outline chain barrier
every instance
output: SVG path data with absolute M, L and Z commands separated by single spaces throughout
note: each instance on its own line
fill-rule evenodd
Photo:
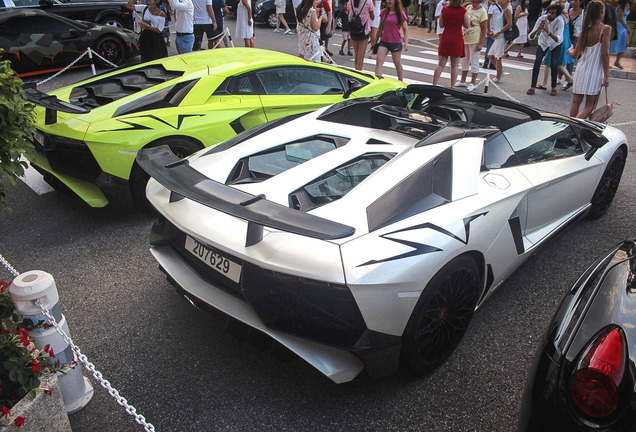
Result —
M 46 317 L 48 321 L 62 337 L 66 343 L 70 346 L 80 362 L 90 371 L 95 379 L 99 382 L 102 387 L 106 389 L 111 396 L 116 399 L 117 403 L 124 408 L 129 415 L 133 416 L 136 422 L 144 427 L 145 431 L 150 432 L 155 432 L 155 428 L 151 423 L 147 422 L 144 416 L 137 413 L 136 408 L 128 403 L 126 399 L 120 395 L 119 391 L 112 387 L 109 381 L 104 378 L 101 372 L 97 371 L 95 367 L 81 351 L 79 347 L 74 344 L 72 340 L 63 330 L 59 325 L 46 306 L 38 299 L 35 303 Z M 20 273 L 0 254 L 0 263 L 4 265 L 16 278 Z
M 74 60 L 68 65 L 62 69 L 51 76 L 35 84 L 39 86 L 57 77 L 72 67 L 80 60 L 85 56 L 89 54 L 89 53 L 96 56 L 105 63 L 109 64 L 113 67 L 119 67 L 103 57 L 95 51 L 88 47 L 79 57 Z

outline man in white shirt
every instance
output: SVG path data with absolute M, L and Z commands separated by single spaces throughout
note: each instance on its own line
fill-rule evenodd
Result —
M 549 50 L 551 53 L 551 95 L 554 96 L 558 93 L 556 89 L 558 69 L 561 53 L 563 38 L 564 24 L 564 20 L 559 18 L 563 10 L 562 6 L 558 4 L 551 4 L 547 9 L 546 15 L 540 17 L 537 21 L 533 29 L 528 36 L 528 40 L 534 40 L 538 32 L 540 32 L 532 75 L 531 87 L 527 92 L 528 96 L 535 93 L 539 73 L 544 56 Z
M 169 0 L 173 12 L 175 17 L 175 21 L 174 25 L 176 33 L 175 44 L 176 44 L 177 52 L 180 54 L 188 53 L 192 51 L 195 39 L 194 34 L 194 8 L 192 0 Z
M 441 14 L 443 7 L 447 5 L 447 1 L 445 0 L 440 0 L 436 7 L 435 13 L 436 27 L 436 34 L 441 35 L 444 31 L 443 27 L 439 27 L 439 18 Z
M 208 40 L 208 48 L 213 48 L 213 43 L 209 39 L 214 36 L 217 25 L 212 0 L 193 0 L 194 12 L 194 27 L 193 25 L 195 39 L 194 43 L 193 50 L 197 51 L 201 49 L 201 45 L 204 32 Z

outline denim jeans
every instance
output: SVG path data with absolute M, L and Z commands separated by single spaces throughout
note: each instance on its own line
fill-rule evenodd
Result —
M 182 36 L 177 35 L 175 38 L 175 42 L 178 54 L 182 54 L 192 52 L 193 47 L 195 38 L 194 34 L 190 34 Z
M 558 68 L 560 64 L 562 43 L 551 50 L 550 66 L 551 70 L 551 87 L 554 88 L 557 86 L 557 80 Z M 535 59 L 532 75 L 531 87 L 535 88 L 537 84 L 539 72 L 541 68 L 542 61 L 544 57 L 548 50 L 543 50 L 538 44 Z

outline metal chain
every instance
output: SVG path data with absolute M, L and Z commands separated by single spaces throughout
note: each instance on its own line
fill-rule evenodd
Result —
M 13 267 L 11 265 L 0 253 L 0 263 L 2 263 L 13 275 L 15 277 L 19 276 L 19 272 Z
M 43 313 L 48 319 L 49 323 L 53 325 L 58 333 L 62 336 L 64 340 L 72 349 L 81 363 L 85 366 L 108 392 L 111 396 L 115 398 L 118 404 L 123 407 L 129 415 L 133 416 L 138 424 L 143 425 L 146 431 L 151 432 L 156 431 L 152 423 L 148 423 L 143 415 L 137 413 L 136 408 L 129 404 L 125 398 L 120 395 L 118 391 L 112 387 L 108 380 L 104 379 L 102 373 L 96 370 L 94 366 L 73 342 L 71 338 L 64 332 L 44 304 L 38 298 L 35 302 L 40 308 Z
M 38 86 L 47 82 L 63 73 L 74 65 L 82 58 L 87 54 L 89 49 L 91 48 L 87 48 L 81 55 L 67 66 L 53 75 L 35 84 Z
M 117 68 L 118 66 L 110 61 L 106 59 L 96 52 L 89 47 L 86 51 L 91 50 L 93 54 L 94 55 L 101 59 L 102 61 L 107 63 L 113 67 Z
M 35 302 L 40 309 L 64 340 L 72 349 L 81 363 L 85 366 L 108 392 L 111 396 L 115 398 L 120 406 L 124 407 L 127 413 L 135 418 L 136 423 L 144 426 L 145 430 L 149 432 L 154 432 L 155 428 L 152 424 L 147 422 L 144 416 L 136 412 L 136 408 L 129 404 L 126 399 L 119 394 L 118 390 L 114 389 L 111 385 L 95 367 L 74 343 L 70 337 L 62 329 L 51 314 L 47 307 L 38 299 Z M 0 254 L 0 263 L 6 267 L 15 277 L 19 276 L 19 272 Z

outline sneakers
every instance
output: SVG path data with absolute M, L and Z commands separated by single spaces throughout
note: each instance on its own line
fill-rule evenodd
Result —
M 347 54 L 349 56 L 353 56 L 353 53 L 350 51 L 348 51 Z
M 492 77 L 490 81 L 495 84 L 500 84 L 502 81 L 496 77 Z
M 474 91 L 476 87 L 474 84 L 470 83 L 467 87 L 466 91 L 470 92 Z
M 284 35 L 293 34 L 294 34 L 291 29 L 287 29 L 284 33 Z
M 343 50 L 341 50 L 343 49 L 339 50 L 339 55 L 345 56 L 343 55 L 345 55 Z
M 274 30 L 275 33 L 281 32 L 283 30 L 276 28 Z
M 333 56 L 334 54 L 328 50 L 326 48 L 325 51 L 329 56 Z
M 465 82 L 461 82 L 459 81 L 455 83 L 455 87 L 465 87 L 467 86 Z

